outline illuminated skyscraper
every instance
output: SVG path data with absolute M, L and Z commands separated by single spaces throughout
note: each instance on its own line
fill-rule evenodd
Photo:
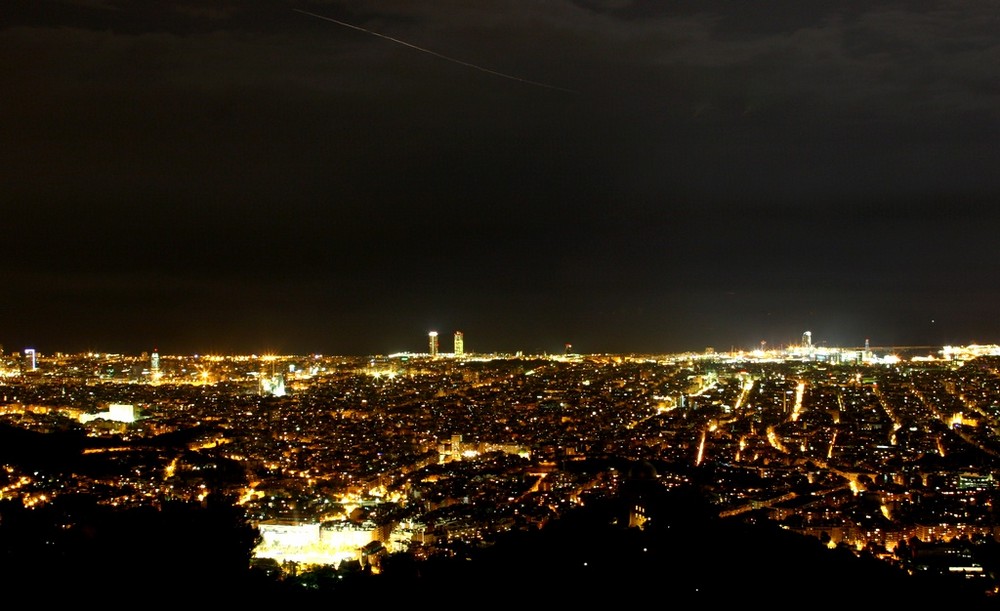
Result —
M 159 360 L 158 349 L 154 349 L 154 350 L 150 358 L 150 376 L 151 380 L 155 382 L 159 381 L 160 377 Z
M 438 332 L 432 330 L 429 334 L 429 353 L 432 358 L 437 357 L 438 353 Z
M 23 353 L 29 358 L 30 370 L 34 372 L 37 368 L 36 350 L 32 348 L 26 348 Z
M 464 335 L 462 331 L 456 331 L 454 334 L 454 357 L 460 357 L 464 355 Z

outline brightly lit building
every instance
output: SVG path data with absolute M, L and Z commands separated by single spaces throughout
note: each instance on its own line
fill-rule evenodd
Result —
M 464 354 L 464 335 L 462 331 L 456 331 L 454 334 L 454 356 L 457 358 L 461 358 Z
M 439 342 L 438 337 L 438 332 L 432 330 L 429 334 L 429 353 L 432 358 L 436 358 L 438 355 Z
M 108 411 L 100 412 L 93 414 L 84 413 L 80 414 L 79 419 L 81 423 L 86 423 L 94 420 L 101 419 L 115 422 L 132 423 L 136 421 L 137 417 L 137 413 L 133 404 L 110 404 Z
M 157 349 L 154 349 L 150 357 L 150 380 L 154 383 L 159 382 L 161 377 L 159 361 L 159 355 Z
M 280 562 L 291 561 L 307 565 L 338 565 L 345 560 L 359 559 L 364 547 L 377 539 L 378 532 L 374 523 L 367 522 L 359 524 L 348 521 L 339 521 L 322 523 L 316 522 L 303 523 L 295 521 L 271 520 L 262 522 L 257 525 L 262 539 L 252 554 L 258 558 L 271 558 Z
M 260 382 L 260 394 L 279 397 L 286 395 L 285 380 L 283 373 L 275 373 L 271 375 L 261 375 L 259 380 Z

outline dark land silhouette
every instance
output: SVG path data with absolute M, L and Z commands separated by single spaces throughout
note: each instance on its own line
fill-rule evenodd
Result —
M 512 532 L 488 546 L 471 548 L 453 556 L 418 560 L 406 552 L 383 556 L 378 573 L 356 561 L 306 570 L 285 578 L 250 561 L 259 536 L 232 498 L 212 493 L 203 502 L 167 501 L 155 507 L 119 508 L 100 502 L 100 493 L 61 495 L 32 509 L 17 499 L 0 500 L 0 569 L 8 596 L 22 591 L 42 603 L 101 603 L 106 606 L 133 606 L 142 600 L 168 605 L 213 601 L 256 606 L 268 602 L 335 604 L 425 603 L 452 600 L 473 604 L 498 601 L 504 604 L 614 604 L 641 600 L 648 604 L 692 604 L 850 605 L 960 605 L 966 609 L 995 607 L 996 602 L 961 579 L 912 574 L 874 557 L 825 546 L 819 539 L 798 535 L 762 518 L 720 518 L 695 484 L 666 489 L 651 476 L 649 464 L 632 464 L 617 496 L 591 499 L 539 529 Z M 32 466 L 43 476 L 56 477 L 94 467 L 80 452 L 79 440 L 0 427 L 0 462 Z M 629 525 L 629 513 L 639 506 L 647 519 L 642 528 Z M 987 570 L 996 570 L 996 551 Z

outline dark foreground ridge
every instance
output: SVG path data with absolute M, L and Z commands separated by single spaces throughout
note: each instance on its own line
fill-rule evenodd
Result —
M 822 604 L 822 609 L 837 605 L 960 604 L 968 608 L 994 608 L 996 603 L 978 591 L 941 578 L 914 576 L 872 557 L 860 557 L 846 549 L 829 549 L 817 539 L 801 536 L 768 523 L 747 523 L 730 518 L 718 519 L 693 487 L 664 493 L 643 529 L 627 526 L 629 497 L 606 500 L 569 512 L 565 517 L 536 532 L 518 532 L 491 547 L 463 558 L 414 563 L 401 558 L 389 563 L 384 574 L 351 581 L 339 591 L 359 601 L 393 598 L 398 602 L 456 596 L 463 600 L 502 600 L 532 605 L 538 603 L 593 605 L 597 601 L 645 600 L 652 604 L 684 603 L 697 604 Z
M 152 599 L 162 605 L 188 605 L 205 600 L 257 606 L 264 603 L 375 604 L 479 603 L 585 605 L 644 600 L 649 604 L 821 604 L 825 608 L 850 605 L 960 605 L 966 609 L 993 608 L 997 602 L 953 579 L 912 575 L 872 557 L 859 556 L 846 549 L 829 549 L 816 538 L 800 536 L 771 523 L 719 518 L 694 485 L 667 490 L 638 481 L 622 488 L 618 497 L 596 499 L 537 530 L 513 532 L 492 545 L 453 557 L 418 560 L 404 553 L 385 557 L 378 575 L 351 564 L 310 570 L 293 577 L 281 577 L 250 566 L 258 534 L 231 499 L 210 496 L 201 504 L 179 502 L 153 507 L 119 509 L 81 494 L 57 498 L 37 508 L 26 508 L 20 501 L 0 500 L 0 574 L 4 574 L 7 595 L 23 592 L 44 603 L 89 602 L 121 608 Z M 629 513 L 639 503 L 647 519 L 641 528 L 629 525 Z M 30 444 L 19 447 L 20 459 L 30 456 Z

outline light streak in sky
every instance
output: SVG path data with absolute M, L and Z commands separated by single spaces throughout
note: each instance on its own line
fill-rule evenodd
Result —
M 572 93 L 578 93 L 577 91 L 526 79 L 497 71 L 475 64 L 441 54 L 432 50 L 409 43 L 399 39 L 352 24 L 314 13 L 298 9 L 291 9 L 299 13 L 334 23 L 346 27 L 370 34 L 448 61 L 500 77 L 540 87 Z

